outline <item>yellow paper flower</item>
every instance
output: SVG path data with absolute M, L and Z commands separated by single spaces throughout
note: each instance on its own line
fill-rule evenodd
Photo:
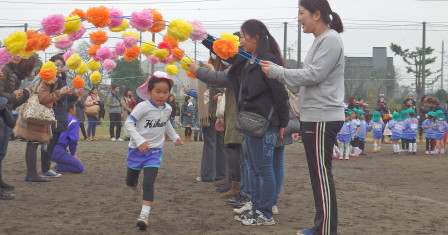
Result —
M 66 34 L 72 34 L 79 31 L 81 29 L 82 23 L 81 18 L 77 15 L 70 15 L 72 16 L 65 17 L 65 27 L 63 33 Z
M 79 66 L 75 71 L 77 75 L 83 75 L 87 73 L 89 71 L 88 66 L 84 61 L 82 61 Z
M 128 28 L 129 28 L 130 25 L 129 20 L 125 19 L 124 19 L 122 23 L 119 27 L 113 28 L 109 28 L 110 31 L 115 32 L 120 32 L 126 30 Z
M 41 70 L 50 69 L 57 70 L 57 68 L 54 62 L 50 61 L 49 61 L 45 63 L 44 63 L 41 68 Z
M 140 40 L 140 36 L 139 33 L 133 31 L 127 30 L 128 31 L 124 31 L 122 34 L 122 37 L 129 36 L 136 38 L 139 40 Z
M 26 51 L 22 51 L 20 54 L 20 56 L 24 59 L 28 59 L 34 55 L 36 51 L 34 50 L 27 52 Z
M 27 37 L 26 33 L 22 31 L 18 31 L 18 32 L 11 33 L 8 37 L 3 40 L 3 43 L 10 55 L 13 56 L 19 55 L 22 51 L 24 51 L 27 45 Z
M 72 70 L 77 70 L 80 65 L 82 61 L 82 59 L 78 53 L 75 53 L 68 58 L 66 62 L 66 67 Z
M 240 46 L 240 41 L 238 36 L 236 35 L 234 35 L 230 33 L 225 33 L 221 34 L 221 39 L 229 40 L 233 42 L 237 48 Z
M 183 20 L 179 19 L 171 21 L 168 27 L 168 33 L 171 37 L 180 42 L 187 40 L 194 29 L 193 25 Z
M 167 49 L 157 49 L 153 52 L 152 56 L 160 60 L 164 60 L 168 57 L 169 53 L 169 50 Z
M 157 47 L 155 43 L 151 41 L 147 41 L 143 43 L 142 42 L 141 49 L 141 53 L 145 55 L 149 55 L 153 53 Z
M 92 71 L 98 71 L 101 67 L 101 63 L 96 61 L 92 59 L 91 58 L 88 62 L 88 68 Z
M 165 67 L 165 71 L 170 74 L 173 75 L 177 75 L 178 73 L 178 67 L 174 65 L 168 65 Z
M 188 65 L 188 64 L 193 63 L 193 60 L 188 57 L 183 57 L 180 63 L 180 64 L 182 68 L 183 69 L 188 72 L 190 71 Z
M 101 80 L 101 75 L 98 71 L 94 71 L 90 76 L 90 81 L 95 84 L 99 83 Z

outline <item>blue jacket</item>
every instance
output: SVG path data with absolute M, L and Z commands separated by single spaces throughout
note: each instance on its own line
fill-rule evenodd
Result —
M 365 137 L 367 133 L 367 127 L 368 125 L 366 121 L 364 120 L 359 120 L 360 122 L 360 129 L 358 133 L 357 137 L 361 138 L 365 138 Z
M 68 127 L 67 131 L 61 133 L 57 144 L 62 146 L 65 148 L 69 147 L 69 150 L 71 155 L 75 155 L 79 137 L 79 123 L 77 119 L 69 114 L 67 116 L 68 123 Z
M 388 127 L 392 132 L 393 135 L 397 135 L 399 136 L 403 133 L 404 125 L 402 121 L 399 121 L 391 120 L 388 125 Z
M 368 128 L 368 130 L 373 132 L 374 133 L 378 133 L 378 132 L 382 133 L 383 132 L 384 122 L 381 120 L 377 122 L 374 122 L 372 119 L 369 123 Z
M 197 99 L 198 97 L 197 91 L 189 89 L 186 94 L 189 95 L 189 96 L 194 98 Z
M 337 135 L 338 137 L 343 136 L 350 136 L 350 138 L 354 138 L 354 133 L 355 135 L 356 128 L 352 122 L 350 121 L 345 121 L 341 129 Z
M 442 121 L 436 120 L 435 123 L 439 125 L 437 127 L 436 125 L 435 134 L 445 134 L 446 131 L 448 131 L 448 123 L 446 121 Z
M 408 117 L 404 122 L 404 128 L 403 133 L 404 135 L 413 134 L 417 134 L 418 132 L 418 120 L 414 117 Z
M 433 125 L 435 124 L 435 121 L 427 119 L 422 123 L 422 128 L 425 132 L 425 136 L 428 138 L 434 138 L 435 133 L 438 127 Z

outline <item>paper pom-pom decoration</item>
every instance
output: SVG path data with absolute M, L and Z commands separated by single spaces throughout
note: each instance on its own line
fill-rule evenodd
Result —
M 130 23 L 129 25 L 129 20 L 125 19 L 124 19 L 121 25 L 118 27 L 113 28 L 109 27 L 109 30 L 112 32 L 120 32 L 126 30 L 128 27 L 129 29 Z
M 147 56 L 148 59 L 151 64 L 155 64 L 159 63 L 159 60 L 156 58 L 151 56 Z
M 38 39 L 39 37 L 39 35 L 38 31 L 34 30 L 27 30 L 26 32 L 27 38 L 28 40 L 34 38 Z
M 39 73 L 39 76 L 43 81 L 47 82 L 52 81 L 55 77 L 56 79 L 57 72 L 56 70 L 50 69 L 41 69 Z
M 76 53 L 73 51 L 66 51 L 68 52 L 64 53 L 63 58 L 64 56 L 64 61 L 67 61 L 70 56 Z
M 203 27 L 203 24 L 199 21 L 195 20 L 193 21 L 189 21 L 190 24 L 192 24 L 194 29 L 190 37 L 193 40 L 197 40 L 201 41 L 205 38 L 207 38 L 207 33 Z
M 119 55 L 123 55 L 125 51 L 125 46 L 123 41 L 118 41 L 115 46 L 115 53 Z
M 189 23 L 183 20 L 179 19 L 171 21 L 168 27 L 168 34 L 173 38 L 178 41 L 182 42 L 188 39 L 190 35 L 193 31 L 194 30 L 193 26 Z
M 99 83 L 101 80 L 101 75 L 98 71 L 94 71 L 90 76 L 90 81 L 95 84 Z
M 155 43 L 151 41 L 147 41 L 143 43 L 142 42 L 141 49 L 141 53 L 145 55 L 149 55 L 153 53 L 155 51 L 156 47 Z
M 64 29 L 65 25 L 65 20 L 63 15 L 61 14 L 56 14 L 48 16 L 42 20 L 41 25 L 43 32 L 48 36 L 56 36 L 62 33 Z
M 172 47 L 169 43 L 165 42 L 160 42 L 157 47 L 160 49 L 166 49 L 171 50 L 172 48 Z
M 127 62 L 131 61 L 137 58 L 140 54 L 140 49 L 137 45 L 131 48 L 126 48 L 125 50 L 124 57 Z
M 86 18 L 86 14 L 83 10 L 79 9 L 76 9 L 70 13 L 70 16 L 75 15 L 77 15 L 81 18 Z
M 25 32 L 19 31 L 17 32 L 11 33 L 8 37 L 3 40 L 4 45 L 7 49 L 11 56 L 19 55 L 22 51 L 24 51 L 27 45 L 27 37 Z
M 65 50 L 70 48 L 73 44 L 73 43 L 65 33 L 64 35 L 63 35 L 56 37 L 55 38 L 55 44 L 54 42 L 55 47 L 61 50 Z
M 139 33 L 133 31 L 127 30 L 128 31 L 124 31 L 122 34 L 122 36 L 123 38 L 127 36 L 133 37 L 137 39 L 140 39 L 140 37 Z
M 196 77 L 195 73 L 189 72 L 187 72 L 186 75 L 191 78 L 193 79 L 197 78 Z
M 165 36 L 164 34 L 163 41 L 165 42 L 169 44 L 170 44 L 171 48 L 179 47 L 178 46 L 178 41 L 177 41 L 173 38 L 167 34 Z
M 75 41 L 79 39 L 83 36 L 86 31 L 86 29 L 84 25 L 82 23 L 80 29 L 76 32 L 68 35 L 69 39 L 73 41 Z
M 90 56 L 94 56 L 98 53 L 97 52 L 101 47 L 102 46 L 95 45 L 91 45 L 88 50 L 88 55 Z
M 167 64 L 174 58 L 172 57 L 174 56 L 170 55 L 165 58 L 165 59 L 159 61 L 162 63 Z
M 165 23 L 163 20 L 163 17 L 161 13 L 154 9 L 149 9 L 150 11 L 153 15 L 153 22 L 154 22 L 151 28 L 147 29 L 152 33 L 157 33 L 162 31 L 166 28 Z
M 39 44 L 36 48 L 36 50 L 43 51 L 47 49 L 51 44 L 51 38 L 49 36 L 42 34 L 40 34 L 39 37 Z
M 82 61 L 82 59 L 79 54 L 75 53 L 68 58 L 66 62 L 66 67 L 72 70 L 76 70 L 80 65 Z
M 172 56 L 173 54 L 173 59 L 176 61 L 180 61 L 181 59 L 184 55 L 184 51 L 182 49 L 178 48 L 173 48 L 171 51 Z
M 130 23 L 132 27 L 140 31 L 145 31 L 152 27 L 153 23 L 153 14 L 148 10 L 143 10 L 138 12 L 134 12 L 131 14 L 131 18 Z
M 0 67 L 4 65 L 9 63 L 12 59 L 12 57 L 8 51 L 7 52 L 6 48 L 0 48 Z
M 81 77 L 77 76 L 74 76 L 76 77 L 72 80 L 72 84 L 75 89 L 80 89 L 84 87 L 85 83 L 85 82 Z
M 123 37 L 124 46 L 127 48 L 130 48 L 136 45 L 137 45 L 138 39 L 134 37 L 130 36 L 127 36 Z
M 105 61 L 104 59 L 103 65 L 104 69 L 108 70 L 106 71 L 110 71 L 112 70 L 116 67 L 116 63 L 113 60 L 107 59 Z
M 178 67 L 174 65 L 168 65 L 165 67 L 165 71 L 171 75 L 177 75 L 178 73 Z
M 26 30 L 27 40 L 27 44 L 25 50 L 25 51 L 29 52 L 30 51 L 37 50 L 38 47 L 40 42 L 39 35 L 39 34 L 37 31 L 33 30 L 28 30 L 27 32 Z
M 68 17 L 65 17 L 65 26 L 63 32 L 65 34 L 72 34 L 80 30 L 82 23 L 81 18 L 77 15 L 72 15 Z
M 235 44 L 235 43 L 229 40 L 223 39 L 218 39 L 220 40 L 215 40 L 213 44 L 213 49 L 214 51 L 220 58 L 225 59 L 232 57 L 238 53 L 238 48 Z
M 57 68 L 54 62 L 50 61 L 49 61 L 47 62 L 46 62 L 42 65 L 41 70 L 50 69 L 55 70 L 56 72 Z
M 157 49 L 153 52 L 152 56 L 160 60 L 163 60 L 167 58 L 169 54 L 169 50 L 167 49 Z
M 97 50 L 96 56 L 98 57 L 100 61 L 103 61 L 107 59 L 111 58 L 112 54 L 112 53 L 109 48 L 110 47 L 105 46 L 102 46 L 101 48 Z
M 180 63 L 180 64 L 182 68 L 183 69 L 188 72 L 191 70 L 189 68 L 188 65 L 189 64 L 193 63 L 193 60 L 188 57 L 183 57 Z
M 79 75 L 83 75 L 87 73 L 89 71 L 88 66 L 84 61 L 82 61 L 79 66 L 75 71 L 76 74 Z
M 109 8 L 110 16 L 110 22 L 109 26 L 110 28 L 114 28 L 119 27 L 122 23 L 124 18 L 123 17 L 122 11 L 117 9 L 111 8 Z
M 240 47 L 240 43 L 239 38 L 238 36 L 230 33 L 223 33 L 222 35 L 221 33 L 221 38 L 219 39 L 223 39 L 228 40 L 233 42 L 237 48 Z
M 114 61 L 118 59 L 119 55 L 113 50 L 112 53 L 112 55 L 110 59 Z
M 101 63 L 98 62 L 92 59 L 91 58 L 88 62 L 88 68 L 92 71 L 98 71 L 101 67 Z
M 28 51 L 23 51 L 19 54 L 22 58 L 23 59 L 28 59 L 34 55 L 36 51 L 34 50 L 30 51 L 26 52 Z
M 110 17 L 110 13 L 108 8 L 103 6 L 99 6 L 101 7 L 93 7 L 88 9 L 86 13 L 86 17 L 88 21 L 98 28 L 102 28 L 107 27 L 110 23 L 111 22 Z
M 108 39 L 108 37 L 105 31 L 99 30 L 100 31 L 93 32 L 88 35 L 90 35 L 90 39 L 91 43 L 97 45 L 101 45 L 105 43 Z

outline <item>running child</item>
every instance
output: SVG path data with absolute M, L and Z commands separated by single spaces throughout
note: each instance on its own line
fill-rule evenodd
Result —
M 381 139 L 382 141 L 384 123 L 381 118 L 381 114 L 379 111 L 375 111 L 373 115 L 372 119 L 369 124 L 368 129 L 370 131 L 372 131 L 373 135 L 374 149 L 371 151 L 374 152 L 379 152 L 381 148 Z
M 404 128 L 403 132 L 402 137 L 408 141 L 409 145 L 409 149 L 408 154 L 416 154 L 417 150 L 417 145 L 416 141 L 418 132 L 418 121 L 415 117 L 415 110 L 413 109 L 409 109 L 407 110 L 408 116 L 404 122 Z
M 174 82 L 166 73 L 157 71 L 142 85 L 136 91 L 137 95 L 145 101 L 139 103 L 131 113 L 125 123 L 126 132 L 131 136 L 129 144 L 127 159 L 127 166 L 126 184 L 131 187 L 137 186 L 139 175 L 142 170 L 144 172 L 142 185 L 143 189 L 143 199 L 141 212 L 137 220 L 136 226 L 141 230 L 145 230 L 148 227 L 150 211 L 153 204 L 154 192 L 154 183 L 161 165 L 165 138 L 165 133 L 172 139 L 175 145 L 183 145 L 182 141 L 170 123 L 170 118 L 172 107 L 166 103 Z
M 400 147 L 398 142 L 400 139 L 403 132 L 404 126 L 403 128 L 403 123 L 401 119 L 400 115 L 398 112 L 394 112 L 392 116 L 392 120 L 389 122 L 388 127 L 391 130 L 392 134 L 391 138 L 393 145 L 393 154 L 399 154 L 400 150 Z
M 339 155 L 339 159 L 344 159 L 348 160 L 349 159 L 350 149 L 350 143 L 354 138 L 355 131 L 355 127 L 351 121 L 351 112 L 347 110 L 345 112 L 345 121 L 341 129 L 337 135 L 338 142 L 342 143 L 343 147 L 342 146 L 343 152 Z
M 444 136 L 446 132 L 447 130 L 448 132 L 448 124 L 447 124 L 445 116 L 442 110 L 438 110 L 436 113 L 437 115 L 437 119 L 435 122 L 436 126 L 437 125 L 435 130 L 436 150 L 435 148 L 434 154 L 441 153 L 439 154 L 443 154 L 445 153 L 443 143 Z
M 437 124 L 435 122 L 436 113 L 432 111 L 428 112 L 428 117 L 422 124 L 422 129 L 423 129 L 425 133 L 426 143 L 426 149 L 425 154 L 431 154 L 435 153 L 434 148 L 432 143 L 433 143 L 435 136 L 435 132 L 437 128 Z

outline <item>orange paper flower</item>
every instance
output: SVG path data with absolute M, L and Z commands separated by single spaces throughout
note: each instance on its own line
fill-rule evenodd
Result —
M 99 6 L 101 7 L 93 7 L 88 9 L 86 13 L 86 17 L 88 21 L 98 28 L 102 28 L 107 27 L 110 23 L 110 13 L 108 8 L 103 6 Z
M 167 34 L 165 34 L 163 38 L 163 41 L 166 42 L 171 45 L 172 48 L 174 48 L 178 47 L 178 41 L 177 41 L 173 38 Z
M 225 59 L 232 57 L 238 53 L 238 49 L 235 44 L 232 41 L 223 39 L 218 39 L 220 40 L 215 40 L 213 44 L 213 49 L 214 51 L 220 58 Z
M 150 11 L 153 15 L 153 20 L 154 22 L 152 27 L 148 29 L 149 32 L 156 33 L 163 31 L 166 27 L 165 24 L 167 24 L 163 21 L 163 17 L 161 13 L 154 9 L 149 9 Z
M 131 61 L 137 58 L 140 54 L 140 47 L 136 45 L 131 48 L 126 48 L 125 50 L 124 57 L 127 62 Z
M 85 83 L 85 82 L 81 77 L 77 76 L 72 80 L 73 87 L 76 89 L 79 89 L 84 87 Z
M 83 10 L 79 9 L 76 9 L 70 13 L 70 16 L 74 15 L 78 15 L 80 18 L 84 18 L 82 19 L 83 21 L 86 17 L 86 14 Z
M 99 30 L 100 31 L 93 32 L 88 35 L 90 35 L 90 39 L 92 43 L 93 44 L 97 45 L 101 45 L 105 43 L 108 39 L 107 33 L 105 31 Z
M 30 30 L 26 31 L 27 38 L 28 40 L 32 38 L 37 38 L 39 37 L 39 33 L 36 32 L 36 30 Z
M 39 73 L 40 78 L 44 81 L 47 82 L 52 81 L 56 76 L 57 75 L 57 71 L 52 69 L 44 69 L 39 72 Z
M 39 44 L 35 49 L 35 50 L 44 51 L 51 45 L 51 38 L 44 34 L 40 34 L 39 37 Z
M 88 50 L 88 55 L 91 56 L 95 56 L 97 52 L 97 50 L 101 48 L 101 46 L 95 45 L 91 45 Z
M 180 61 L 184 56 L 184 50 L 181 49 L 176 47 L 177 48 L 173 48 L 171 51 L 171 52 L 173 55 L 173 60 L 178 61 Z
M 29 51 L 37 50 L 38 46 L 39 48 L 40 41 L 39 36 L 36 38 L 32 38 L 27 40 L 27 45 L 25 49 L 26 52 L 31 52 Z
M 196 77 L 195 73 L 189 72 L 187 72 L 186 75 L 191 78 L 193 79 L 197 78 Z

